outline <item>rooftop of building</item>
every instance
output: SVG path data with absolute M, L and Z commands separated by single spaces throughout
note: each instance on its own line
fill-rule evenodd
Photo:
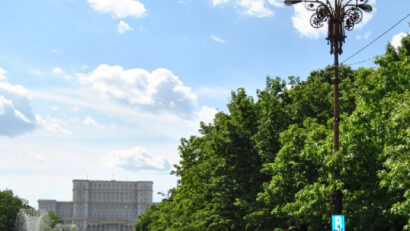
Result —
M 73 183 L 76 182 L 89 182 L 96 183 L 94 182 L 99 183 L 149 183 L 153 184 L 153 181 L 125 181 L 109 180 L 97 180 L 81 179 L 73 179 Z

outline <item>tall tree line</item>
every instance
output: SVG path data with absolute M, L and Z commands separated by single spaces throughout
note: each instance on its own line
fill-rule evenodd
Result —
M 330 230 L 330 193 L 334 184 L 343 192 L 344 212 L 347 220 L 347 230 L 410 230 L 410 35 L 402 39 L 402 46 L 397 49 L 388 44 L 385 54 L 375 60 L 378 68 L 353 70 L 347 66 L 340 67 L 340 113 L 340 151 L 333 156 L 332 133 L 332 81 L 333 71 L 331 67 L 312 72 L 305 82 L 290 76 L 288 83 L 278 78 L 267 78 L 265 89 L 258 91 L 255 99 L 247 94 L 244 88 L 232 93 L 227 113 L 218 112 L 212 124 L 201 124 L 200 135 L 182 139 L 179 149 L 181 160 L 173 172 L 179 180 L 177 185 L 162 202 L 151 206 L 139 219 L 136 225 L 136 231 L 154 230 L 175 231 L 212 230 L 219 231 L 272 230 L 276 231 L 293 230 Z M 336 168 L 341 174 L 336 180 L 332 174 Z

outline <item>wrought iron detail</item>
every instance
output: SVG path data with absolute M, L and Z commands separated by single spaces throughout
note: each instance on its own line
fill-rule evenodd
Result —
M 312 27 L 316 28 L 320 28 L 323 27 L 325 21 L 321 20 L 319 16 L 318 17 L 317 13 L 316 13 L 312 15 L 310 19 L 310 23 Z
M 315 28 L 319 28 L 323 27 L 324 23 L 328 21 L 330 19 L 331 15 L 331 13 L 328 8 L 322 5 L 319 5 L 315 10 L 316 12 L 311 16 L 310 21 L 311 26 Z
M 368 2 L 370 0 L 335 0 L 334 4 L 331 3 L 331 0 L 304 0 L 300 2 L 302 2 L 307 10 L 314 11 L 310 19 L 310 23 L 313 28 L 320 28 L 327 24 L 329 25 L 328 37 L 327 38 L 331 46 L 331 53 L 336 52 L 340 54 L 342 53 L 342 47 L 346 36 L 345 35 L 344 30 L 350 31 L 354 29 L 355 25 L 361 22 L 363 18 L 363 10 L 367 11 L 364 7 Z M 338 44 L 338 49 L 334 49 L 335 45 L 334 44 L 336 41 Z M 370 10 L 371 12 L 371 5 Z
M 349 31 L 353 30 L 355 24 L 357 24 L 361 22 L 363 18 L 363 14 L 361 10 L 355 7 L 351 7 L 353 8 L 348 9 L 345 14 L 344 16 L 345 28 L 346 29 Z
M 318 8 L 318 3 L 305 3 L 305 8 L 310 11 L 316 11 L 317 6 Z

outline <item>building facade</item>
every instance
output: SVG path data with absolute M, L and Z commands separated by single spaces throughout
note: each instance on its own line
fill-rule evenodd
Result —
M 134 182 L 128 181 L 101 181 L 79 180 L 73 180 L 73 202 L 62 202 L 54 200 L 38 200 L 39 210 L 53 211 L 62 218 L 69 224 L 75 224 L 79 229 L 79 231 L 132 231 L 139 215 L 143 213 L 152 202 L 153 198 L 153 181 L 138 181 Z

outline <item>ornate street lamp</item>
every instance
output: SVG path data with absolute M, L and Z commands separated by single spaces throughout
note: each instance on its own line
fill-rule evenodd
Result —
M 304 4 L 306 9 L 314 12 L 310 19 L 310 24 L 315 28 L 322 28 L 327 22 L 328 26 L 328 34 L 327 39 L 330 46 L 330 53 L 334 55 L 334 76 L 333 80 L 334 90 L 334 122 L 333 126 L 334 132 L 334 154 L 339 150 L 339 59 L 338 61 L 339 55 L 343 52 L 342 47 L 346 37 L 345 34 L 345 30 L 352 31 L 355 25 L 361 22 L 363 17 L 363 12 L 372 12 L 372 6 L 366 3 L 370 0 L 334 0 L 332 3 L 331 0 L 285 0 L 284 3 L 289 6 L 300 3 Z M 331 195 L 331 211 L 333 215 L 338 215 L 342 214 L 343 205 L 342 204 L 342 192 L 334 186 Z M 340 178 L 340 172 L 336 169 L 333 173 L 335 179 Z

